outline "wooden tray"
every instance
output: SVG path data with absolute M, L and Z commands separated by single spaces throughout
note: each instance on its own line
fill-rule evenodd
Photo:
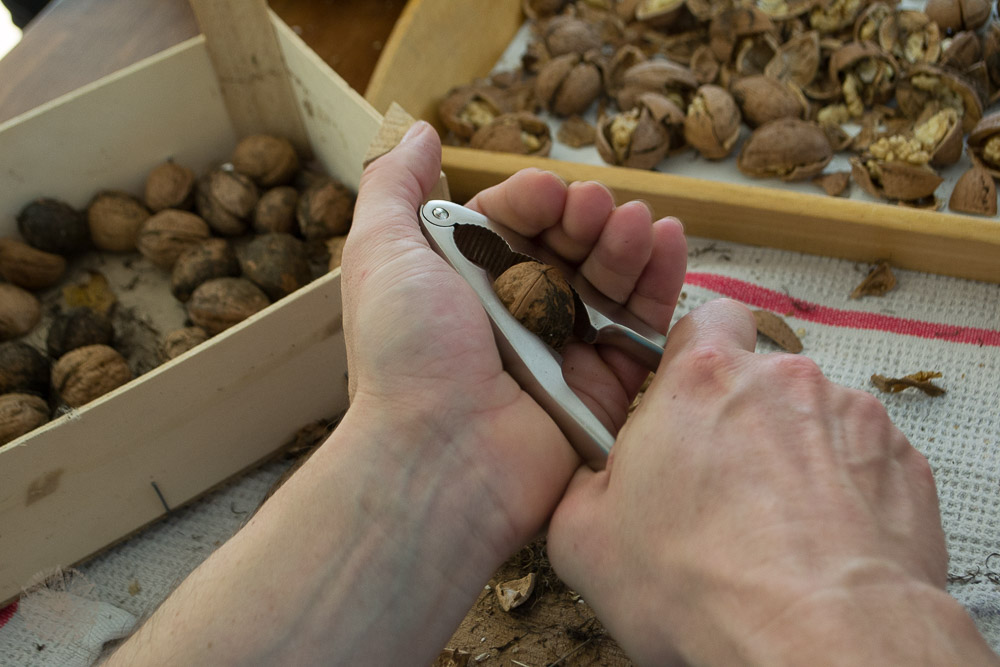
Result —
M 166 514 L 156 487 L 171 508 L 182 505 L 271 454 L 308 423 L 340 414 L 347 406 L 346 362 L 341 321 L 339 270 L 321 278 L 206 343 L 88 405 L 0 448 L 0 602 L 15 597 L 34 574 L 58 566 L 70 566 Z M 356 189 L 366 151 L 382 118 L 259 0 L 279 67 L 288 74 L 284 85 L 255 85 L 268 77 L 237 77 L 225 56 L 239 45 L 210 43 L 201 35 L 0 125 L 0 236 L 17 235 L 14 215 L 36 196 L 55 196 L 81 208 L 97 190 L 112 187 L 140 194 L 148 169 L 170 157 L 200 172 L 230 155 L 238 137 L 255 128 L 267 128 L 269 114 L 286 107 L 293 111 L 303 141 L 330 174 Z M 251 11 L 240 1 L 238 11 Z
M 443 164 L 452 193 L 459 198 L 469 197 L 479 190 L 500 181 L 518 169 L 531 166 L 552 170 L 568 180 L 599 180 L 613 189 L 619 201 L 638 197 L 652 204 L 658 215 L 675 215 L 683 220 L 688 234 L 868 262 L 887 258 L 894 266 L 992 282 L 1000 282 L 1000 221 L 781 190 L 761 185 L 731 184 L 662 173 L 501 154 L 456 147 L 444 147 Z M 489 74 L 524 21 L 519 0 L 498 0 L 488 3 L 456 3 L 443 0 L 410 0 L 388 41 L 365 95 L 381 111 L 392 101 L 438 126 L 436 104 L 450 88 Z

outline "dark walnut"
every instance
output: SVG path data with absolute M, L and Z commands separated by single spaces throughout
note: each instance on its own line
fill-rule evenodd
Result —
M 145 221 L 141 227 L 136 242 L 137 248 L 142 255 L 161 268 L 169 270 L 184 251 L 210 237 L 210 229 L 207 223 L 199 216 L 189 212 L 175 209 L 166 209 L 155 214 Z
M 111 320 L 105 315 L 87 307 L 77 307 L 57 315 L 50 326 L 46 340 L 46 347 L 50 357 L 57 359 L 73 349 L 95 344 L 110 345 L 114 337 L 114 330 Z
M 268 306 L 270 301 L 265 293 L 248 279 L 242 278 L 227 277 L 213 279 L 203 283 L 196 288 L 187 304 L 188 315 L 193 323 L 202 328 L 210 335 L 215 335 L 235 325 Z
M 29 292 L 12 284 L 0 283 L 0 341 L 17 338 L 28 333 L 37 325 L 41 318 L 41 305 L 37 298 Z
M 296 233 L 296 209 L 299 197 L 298 191 L 293 186 L 279 186 L 268 190 L 261 196 L 255 208 L 253 216 L 253 230 L 258 233 Z
M 312 277 L 305 244 L 289 234 L 281 233 L 259 235 L 240 250 L 237 254 L 243 276 L 261 288 L 271 301 L 276 301 L 309 283 Z
M 79 407 L 123 385 L 133 378 L 127 362 L 121 354 L 108 345 L 91 345 L 75 349 L 62 356 L 53 364 L 51 374 L 52 386 L 61 399 L 70 407 Z
M 96 247 L 102 250 L 117 252 L 128 252 L 136 249 L 136 240 L 141 224 L 150 217 L 150 212 L 143 203 L 128 193 L 117 191 L 105 191 L 97 194 L 91 201 L 87 209 L 87 218 L 91 239 Z
M 0 239 L 0 274 L 9 282 L 26 289 L 33 290 L 49 287 L 57 283 L 62 277 L 66 267 L 66 261 L 63 256 L 40 250 L 20 241 L 12 239 Z
M 171 278 L 171 291 L 178 300 L 186 302 L 197 287 L 208 280 L 225 277 L 233 277 L 239 275 L 240 269 L 236 255 L 228 240 L 215 238 L 202 242 L 185 250 L 178 258 L 173 267 Z
M 246 232 L 249 226 L 248 221 L 259 199 L 259 192 L 255 184 L 249 177 L 226 168 L 218 168 L 207 173 L 198 180 L 196 188 L 196 207 L 199 214 L 216 233 L 225 236 L 237 236 Z
M 164 362 L 175 358 L 209 339 L 208 333 L 200 327 L 186 327 L 171 332 L 166 335 L 161 345 L 160 352 L 161 358 Z
M 297 219 L 302 236 L 307 240 L 323 240 L 348 233 L 354 205 L 354 195 L 345 185 L 331 179 L 302 193 L 297 204 Z
M 76 253 L 85 249 L 89 244 L 89 233 L 85 216 L 69 205 L 59 200 L 48 198 L 41 198 L 32 202 L 19 212 L 16 218 L 19 232 L 29 245 L 44 251 L 65 255 Z
M 292 181 L 299 168 L 299 161 L 295 149 L 287 139 L 269 135 L 259 134 L 246 137 L 237 144 L 231 161 L 236 171 L 249 177 L 258 185 L 265 188 L 286 184 Z
M 157 166 L 148 174 L 145 186 L 144 199 L 147 206 L 153 213 L 166 209 L 190 209 L 193 205 L 196 176 L 193 170 L 168 160 Z
M 44 396 L 48 393 L 50 365 L 49 359 L 41 352 L 29 344 L 17 341 L 0 344 L 0 394 L 15 393 L 28 393 Z
M 38 396 L 20 393 L 0 394 L 0 445 L 6 444 L 44 424 L 49 420 L 49 410 L 46 401 Z
M 509 312 L 528 329 L 540 337 L 545 343 L 558 350 L 562 348 L 572 334 L 575 315 L 573 291 L 557 268 L 536 262 L 530 261 L 515 265 L 499 276 L 494 283 L 494 290 Z

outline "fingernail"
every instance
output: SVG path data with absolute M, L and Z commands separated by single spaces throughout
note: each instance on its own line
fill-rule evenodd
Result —
M 417 121 L 409 128 L 400 141 L 401 144 L 415 137 L 425 129 L 429 124 L 425 121 Z
M 667 216 L 667 217 L 663 219 L 674 222 L 681 228 L 682 232 L 685 231 L 685 227 L 682 221 L 675 217 L 671 216 Z

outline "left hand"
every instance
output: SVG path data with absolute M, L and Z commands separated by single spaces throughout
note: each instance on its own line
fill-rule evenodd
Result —
M 403 453 L 436 466 L 456 484 L 468 484 L 470 494 L 491 506 L 474 508 L 478 533 L 487 536 L 502 559 L 536 533 L 547 520 L 580 460 L 549 417 L 502 368 L 490 325 L 475 293 L 453 269 L 429 247 L 417 225 L 417 211 L 440 177 L 440 144 L 436 134 L 426 123 L 418 123 L 399 146 L 373 163 L 363 176 L 352 229 L 343 258 L 343 294 L 352 408 L 407 429 L 436 433 L 441 447 Z M 554 174 L 530 168 L 477 195 L 467 206 L 526 236 L 537 238 L 574 265 L 598 288 L 661 332 L 668 326 L 684 276 L 686 252 L 682 226 L 670 217 L 653 222 L 649 208 L 639 201 L 615 207 L 610 191 L 595 182 L 581 182 L 567 186 Z M 647 372 L 619 351 L 573 343 L 564 351 L 566 380 L 614 433 L 624 422 L 629 404 Z M 495 525 L 483 525 L 483 517 L 496 517 Z

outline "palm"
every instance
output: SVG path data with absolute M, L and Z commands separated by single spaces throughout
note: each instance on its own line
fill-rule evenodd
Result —
M 386 405 L 419 405 L 456 429 L 468 429 L 481 435 L 474 457 L 481 465 L 477 468 L 506 495 L 522 502 L 511 508 L 517 523 L 538 527 L 546 519 L 579 461 L 547 415 L 503 371 L 489 322 L 474 292 L 425 242 L 417 226 L 414 211 L 421 201 L 410 201 L 380 227 L 356 222 L 345 257 L 345 322 L 353 393 L 373 396 Z M 653 224 L 647 207 L 635 202 L 615 209 L 610 192 L 595 183 L 580 183 L 568 188 L 551 174 L 530 169 L 479 195 L 467 205 L 496 221 L 540 240 L 575 265 L 603 292 L 623 303 L 657 329 L 666 329 L 683 279 L 685 249 L 681 227 L 670 220 Z M 577 344 L 566 349 L 564 371 L 567 381 L 613 431 L 623 423 L 628 404 L 647 372 L 614 351 Z M 431 164 L 425 173 L 414 176 L 421 185 L 402 188 L 411 198 L 419 188 L 425 198 L 436 169 Z M 368 173 L 367 181 L 378 181 L 380 174 Z M 369 205 L 359 199 L 359 212 Z

